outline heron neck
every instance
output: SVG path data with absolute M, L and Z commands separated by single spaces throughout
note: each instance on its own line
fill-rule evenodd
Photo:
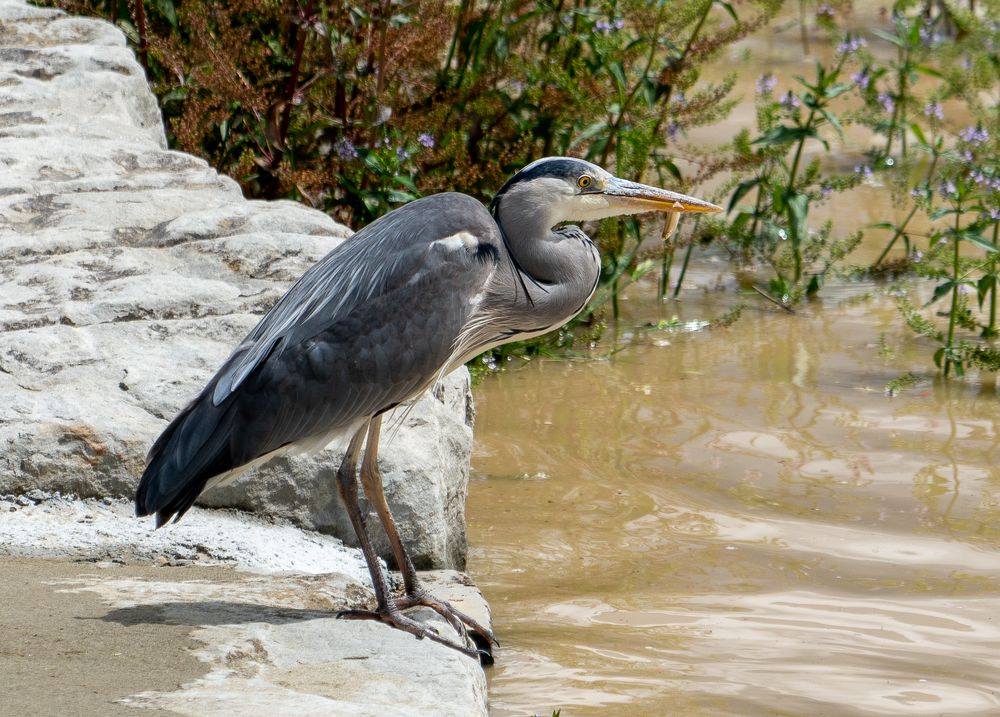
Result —
M 590 297 L 600 270 L 599 257 L 595 247 L 581 230 L 568 228 L 558 231 L 553 229 L 553 219 L 548 212 L 542 210 L 536 212 L 516 211 L 499 213 L 498 222 L 506 238 L 507 246 L 514 260 L 513 271 L 520 271 L 529 295 L 532 313 L 553 322 L 560 322 L 573 316 Z

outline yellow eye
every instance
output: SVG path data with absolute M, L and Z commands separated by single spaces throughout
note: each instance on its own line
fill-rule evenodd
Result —
M 592 183 L 592 179 L 589 175 L 584 175 L 579 178 L 578 183 L 579 188 L 584 189 L 588 188 Z

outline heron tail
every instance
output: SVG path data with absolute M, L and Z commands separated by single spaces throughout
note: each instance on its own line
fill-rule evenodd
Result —
M 176 416 L 156 441 L 147 456 L 147 464 L 136 491 L 135 508 L 137 516 L 156 515 L 156 528 L 160 527 L 171 519 L 178 520 L 187 512 L 212 478 L 233 469 L 227 438 L 231 433 L 233 412 L 231 403 L 216 406 L 212 404 L 210 391 L 205 391 Z

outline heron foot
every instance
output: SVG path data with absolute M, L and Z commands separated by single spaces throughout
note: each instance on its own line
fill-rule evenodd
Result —
M 454 629 L 460 634 L 468 632 L 468 636 L 482 652 L 490 657 L 488 662 L 484 660 L 484 664 L 492 664 L 491 645 L 499 646 L 499 642 L 492 631 L 470 616 L 455 608 L 448 602 L 437 598 L 423 590 L 418 591 L 398 597 L 395 603 L 399 609 L 404 610 L 412 607 L 421 606 L 427 607 L 435 611 L 451 624 Z
M 492 662 L 492 657 L 476 647 L 468 647 L 443 637 L 433 628 L 422 624 L 402 614 L 394 604 L 386 608 L 374 611 L 354 609 L 341 611 L 336 615 L 340 619 L 363 620 L 373 620 L 381 622 L 413 635 L 418 639 L 426 638 L 462 653 L 476 660 L 483 660 L 484 653 Z M 465 638 L 467 632 L 463 629 L 458 632 Z

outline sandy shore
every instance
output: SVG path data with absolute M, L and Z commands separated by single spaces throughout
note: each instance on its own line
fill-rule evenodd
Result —
M 3 677 L 0 693 L 0 714 L 4 717 L 46 716 L 107 717 L 136 714 L 135 709 L 119 702 L 144 691 L 171 691 L 206 674 L 210 668 L 192 652 L 201 645 L 192 637 L 193 626 L 162 620 L 154 608 L 147 611 L 111 609 L 96 592 L 72 590 L 104 578 L 154 579 L 163 583 L 189 580 L 240 581 L 241 575 L 228 567 L 156 567 L 31 558 L 0 557 L 0 673 Z M 142 711 L 149 715 L 165 715 L 171 712 L 155 709 Z

